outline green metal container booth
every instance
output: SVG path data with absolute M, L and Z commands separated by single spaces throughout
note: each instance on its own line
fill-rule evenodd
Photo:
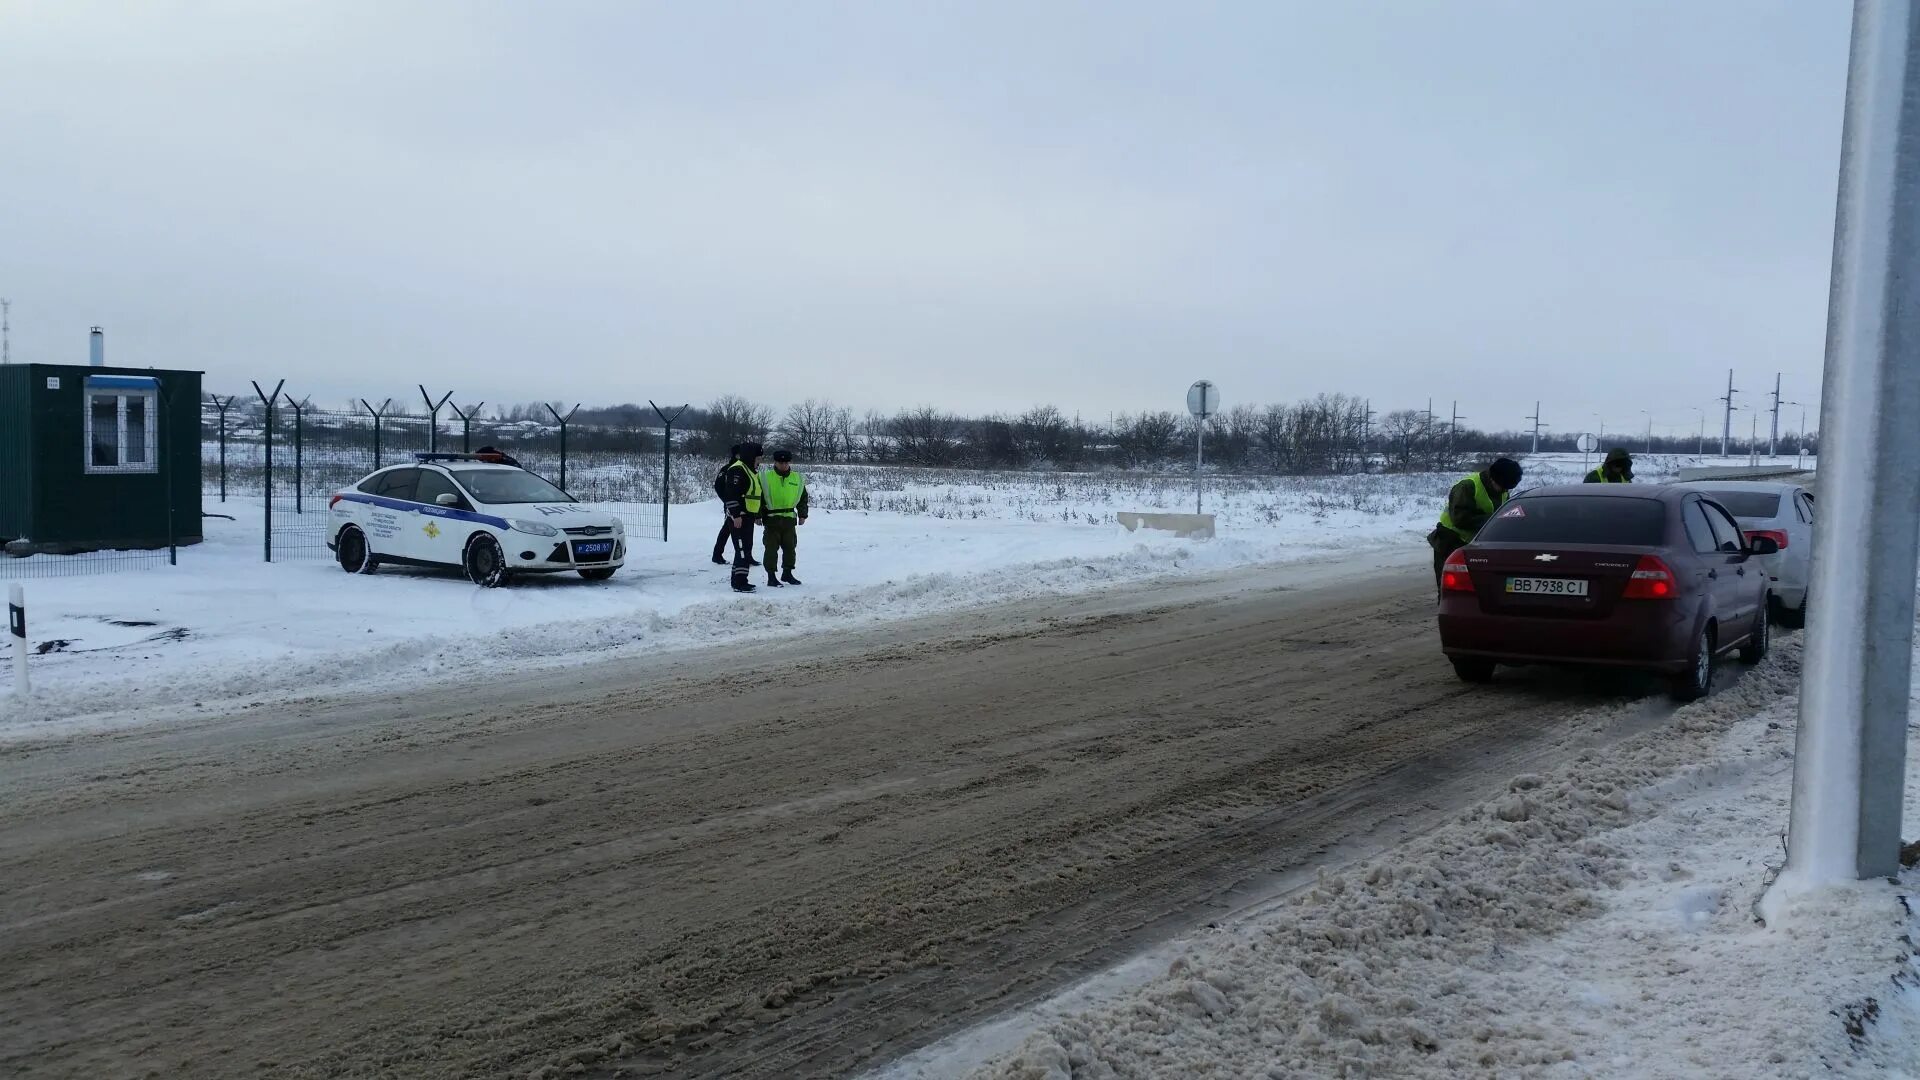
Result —
M 65 554 L 108 549 L 152 549 L 201 541 L 200 372 L 38 364 L 0 365 L 0 544 L 8 555 Z

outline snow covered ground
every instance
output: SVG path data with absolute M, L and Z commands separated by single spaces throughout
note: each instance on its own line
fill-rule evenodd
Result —
M 476 588 L 457 576 L 386 568 L 371 577 L 352 576 L 320 560 L 262 563 L 258 509 L 226 503 L 238 521 L 207 520 L 208 542 L 181 550 L 179 567 L 27 581 L 33 694 L 23 702 L 0 692 L 0 737 L 67 727 L 102 727 L 341 687 L 400 687 L 479 673 L 783 633 L 814 632 L 963 606 L 1097 588 L 1148 578 L 1399 547 L 1418 553 L 1432 513 L 1431 500 L 1406 496 L 1354 507 L 1288 508 L 1274 522 L 1239 499 L 1230 525 L 1213 541 L 1183 541 L 1161 533 L 1125 533 L 1108 512 L 1074 510 L 1071 520 L 1023 520 L 1015 503 L 993 502 L 994 516 L 946 518 L 896 511 L 818 511 L 801 531 L 799 575 L 806 585 L 737 597 L 728 589 L 727 570 L 708 561 L 719 514 L 711 505 L 678 509 L 670 544 L 636 540 L 627 566 L 609 582 L 589 583 L 571 575 L 528 579 L 497 591 Z M 915 497 L 952 498 L 952 489 Z
M 1003 1080 L 1099 1080 L 1172 1076 L 1806 1077 L 1814 1074 L 1920 1076 L 1920 967 L 1913 870 L 1898 883 L 1866 882 L 1793 907 L 1771 926 L 1758 923 L 1754 904 L 1784 853 L 1801 644 L 1797 635 L 1780 640 L 1774 658 L 1713 698 L 1681 709 L 1657 729 L 1544 774 L 1513 777 L 1510 789 L 1415 842 L 1323 878 L 1312 887 L 1199 936 L 1161 948 L 1024 1014 L 966 1033 L 884 1070 L 887 1080 L 972 1075 Z M 1920 820 L 1920 785 L 1910 785 L 1905 819 Z M 1920 766 L 1920 738 L 1910 742 L 1910 773 Z
M 671 544 L 635 539 L 629 565 L 609 583 L 587 583 L 571 576 L 528 580 L 506 590 L 479 590 L 456 577 L 390 569 L 359 579 L 319 561 L 261 562 L 259 507 L 241 498 L 209 507 L 239 518 L 206 520 L 207 543 L 181 550 L 178 568 L 147 558 L 138 571 L 35 578 L 27 582 L 35 692 L 24 701 L 0 691 L 0 737 L 66 726 L 109 726 L 343 686 L 396 688 L 520 665 L 574 662 L 582 657 L 691 646 L 750 635 L 808 632 L 968 605 L 1099 588 L 1159 576 L 1295 561 L 1349 551 L 1402 548 L 1418 559 L 1452 473 L 1314 477 L 1208 477 L 1206 509 L 1218 515 L 1220 536 L 1208 543 L 1123 531 L 1113 523 L 1115 510 L 1187 510 L 1193 494 L 1189 478 L 1137 474 L 986 473 L 844 466 L 817 469 L 813 484 L 819 510 L 801 534 L 802 587 L 736 598 L 708 556 L 718 515 L 712 503 L 676 507 Z M 1584 463 L 1580 455 L 1545 455 L 1530 462 L 1529 484 L 1577 480 Z M 1658 458 L 1641 463 L 1642 479 L 1663 480 L 1694 459 Z M 0 662 L 8 659 L 12 641 L 0 634 Z

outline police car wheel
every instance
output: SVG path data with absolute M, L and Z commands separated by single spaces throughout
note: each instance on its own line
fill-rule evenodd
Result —
M 378 562 L 372 552 L 364 534 L 358 527 L 349 525 L 343 528 L 336 539 L 336 553 L 339 564 L 347 573 L 372 574 L 378 567 Z
M 474 536 L 467 545 L 464 561 L 464 569 L 467 576 L 474 584 L 487 588 L 499 587 L 508 580 L 506 560 L 497 540 L 489 534 L 481 533 Z
M 602 568 L 582 569 L 578 571 L 581 577 L 590 581 L 602 581 L 610 579 L 615 574 L 615 568 Z

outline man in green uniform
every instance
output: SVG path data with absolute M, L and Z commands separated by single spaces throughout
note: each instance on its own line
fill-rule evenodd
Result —
M 765 566 L 768 586 L 800 585 L 801 581 L 794 576 L 798 526 L 805 524 L 808 514 L 808 500 L 804 476 L 792 468 L 792 454 L 783 448 L 772 455 L 774 466 L 760 476 L 764 505 Z M 784 552 L 784 569 L 780 561 Z
M 1523 471 L 1518 462 L 1501 457 L 1480 472 L 1464 478 L 1452 487 L 1438 525 L 1428 538 L 1434 550 L 1434 569 L 1437 589 L 1440 585 L 1445 561 L 1453 552 L 1467 545 L 1506 500 L 1522 479 Z
M 1609 452 L 1602 465 L 1587 474 L 1583 483 L 1633 483 L 1632 460 L 1629 452 L 1623 448 L 1615 448 Z

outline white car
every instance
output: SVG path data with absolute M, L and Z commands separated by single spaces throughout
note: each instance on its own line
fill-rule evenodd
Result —
M 1777 554 L 1756 557 L 1769 575 L 1777 619 L 1788 627 L 1803 627 L 1806 616 L 1813 545 L 1814 496 L 1806 488 L 1790 483 L 1762 481 L 1700 481 L 1681 485 L 1707 493 L 1734 515 L 1738 524 L 1749 536 L 1764 535 L 1773 539 L 1780 549 Z
M 332 521 L 328 544 L 342 568 L 351 573 L 373 573 L 381 564 L 459 568 L 476 584 L 495 588 L 521 573 L 577 572 L 589 580 L 606 580 L 625 562 L 624 524 L 611 513 L 586 507 L 543 478 L 519 468 L 464 454 L 417 454 L 415 463 L 380 469 L 330 499 Z

